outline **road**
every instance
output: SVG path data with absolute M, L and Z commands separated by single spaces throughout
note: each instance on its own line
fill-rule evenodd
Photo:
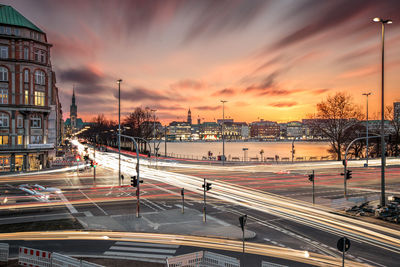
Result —
M 324 206 L 312 207 L 309 203 L 311 199 L 310 184 L 306 175 L 310 170 L 279 170 L 275 167 L 272 171 L 266 171 L 262 168 L 256 171 L 250 171 L 242 167 L 231 170 L 206 166 L 202 169 L 197 166 L 192 167 L 185 163 L 183 168 L 174 163 L 160 167 L 164 170 L 156 170 L 141 166 L 141 175 L 145 181 L 141 188 L 142 208 L 141 213 L 146 214 L 176 209 L 180 202 L 180 188 L 184 187 L 187 193 L 185 197 L 188 208 L 201 211 L 202 207 L 202 178 L 208 178 L 213 184 L 210 193 L 208 214 L 233 225 L 238 225 L 238 215 L 248 214 L 248 228 L 258 234 L 252 241 L 280 247 L 297 249 L 337 257 L 341 257 L 335 247 L 337 239 L 344 234 L 352 240 L 351 250 L 347 257 L 352 260 L 377 266 L 390 266 L 399 259 L 398 226 L 382 222 L 373 224 L 339 215 L 331 212 L 342 196 L 343 190 L 343 178 L 340 174 L 340 169 L 319 168 L 316 172 L 317 196 L 317 203 Z M 104 153 L 106 163 L 100 166 L 95 186 L 91 173 L 71 173 L 59 175 L 53 174 L 33 176 L 21 176 L 10 179 L 2 179 L 3 183 L 17 184 L 32 181 L 63 189 L 63 196 L 67 201 L 59 201 L 45 214 L 71 214 L 78 217 L 115 216 L 128 213 L 133 214 L 135 210 L 134 190 L 130 187 L 118 187 L 115 172 L 108 169 L 108 165 L 115 167 L 114 156 Z M 369 196 L 374 197 L 379 186 L 379 169 L 371 167 L 366 169 L 354 169 L 350 193 L 351 197 Z M 399 169 L 395 167 L 388 169 L 388 183 L 390 191 L 398 191 L 396 180 Z M 134 172 L 135 160 L 123 158 L 123 171 L 128 178 Z M 130 183 L 125 178 L 124 185 Z M 6 215 L 0 219 L 7 219 Z

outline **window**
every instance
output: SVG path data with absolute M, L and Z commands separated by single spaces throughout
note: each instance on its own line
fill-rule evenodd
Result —
M 29 70 L 25 69 L 24 72 L 24 81 L 25 83 L 29 83 Z
M 22 115 L 18 115 L 17 118 L 17 128 L 23 128 L 23 116 Z
M 41 128 L 41 118 L 38 116 L 34 116 L 30 118 L 31 126 L 30 124 L 31 128 Z
M 17 140 L 17 145 L 23 145 L 23 136 L 22 135 L 18 135 Z
M 8 104 L 8 89 L 0 89 L 0 104 Z
M 5 27 L 5 32 L 7 35 L 11 35 L 11 28 L 9 27 Z
M 35 61 L 39 61 L 39 50 L 35 50 L 34 55 L 34 59 Z
M 24 58 L 25 60 L 29 60 L 29 47 L 24 47 Z
M 19 36 L 20 36 L 20 30 L 18 28 L 14 28 L 14 35 Z
M 8 115 L 4 113 L 0 113 L 0 127 L 8 127 L 9 125 L 9 117 Z
M 9 27 L 0 26 L 0 34 L 6 34 L 11 35 L 11 28 Z
M 34 144 L 41 144 L 42 142 L 42 136 L 40 135 L 32 135 L 31 138 L 31 142 L 29 143 Z
M 0 81 L 8 81 L 8 69 L 4 67 L 0 67 Z
M 0 145 L 8 145 L 8 136 L 0 136 Z
M 8 58 L 8 46 L 0 46 L 0 58 Z
M 25 104 L 28 105 L 29 103 L 29 90 L 25 90 Z
M 45 94 L 44 92 L 36 91 L 35 92 L 35 105 L 40 106 L 44 106 L 45 104 Z
M 45 74 L 44 72 L 39 70 L 40 71 L 36 71 L 35 74 L 35 83 L 40 85 L 44 85 L 45 83 Z
M 40 52 L 40 62 L 42 63 L 46 63 L 46 52 L 42 50 Z

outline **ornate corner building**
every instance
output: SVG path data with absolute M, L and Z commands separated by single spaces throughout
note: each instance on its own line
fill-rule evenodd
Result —
M 63 129 L 61 105 L 59 99 L 56 84 L 55 74 L 52 70 L 50 58 L 50 49 L 52 45 L 47 42 L 46 34 L 12 7 L 0 4 L 0 172 L 44 169 L 49 166 L 51 158 L 55 156 L 55 150 L 62 142 Z

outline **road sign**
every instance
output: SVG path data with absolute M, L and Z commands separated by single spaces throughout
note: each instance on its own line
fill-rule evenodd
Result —
M 343 237 L 339 239 L 337 243 L 337 247 L 340 252 L 343 252 L 343 245 L 346 252 L 347 250 L 348 252 L 348 248 L 349 249 L 351 244 L 349 239 L 348 239 L 344 237 Z

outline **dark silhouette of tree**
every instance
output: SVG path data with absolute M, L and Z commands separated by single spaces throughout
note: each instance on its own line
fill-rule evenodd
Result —
M 310 117 L 313 119 L 310 124 L 312 131 L 320 133 L 330 141 L 330 148 L 328 151 L 336 156 L 337 160 L 342 160 L 342 153 L 344 152 L 346 143 L 354 139 L 354 134 L 360 127 L 360 120 L 363 116 L 359 107 L 354 104 L 350 95 L 342 92 L 339 92 L 332 96 L 328 96 L 326 100 L 324 100 L 317 104 L 317 113 Z

